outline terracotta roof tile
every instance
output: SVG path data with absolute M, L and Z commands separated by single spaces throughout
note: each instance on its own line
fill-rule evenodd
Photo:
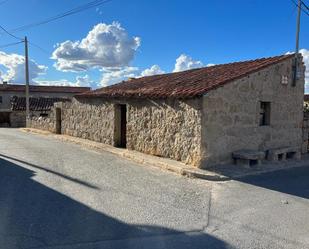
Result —
M 280 62 L 294 56 L 293 53 L 289 55 L 285 55 L 248 61 L 225 64 L 189 70 L 181 72 L 150 76 L 132 79 L 110 86 L 99 89 L 76 95 L 82 97 L 135 97 L 164 98 L 168 97 L 185 98 L 200 96 L 211 90 L 237 79 L 244 77 L 251 73 L 258 71 L 266 67 Z
M 55 102 L 63 102 L 70 101 L 70 99 L 66 98 L 45 98 L 41 97 L 37 98 L 31 97 L 29 99 L 30 111 L 50 111 L 53 106 Z M 13 96 L 11 99 L 11 109 L 14 111 L 25 111 L 26 109 L 26 99 L 25 97 L 21 97 Z
M 91 90 L 91 88 L 89 87 L 80 87 L 60 86 L 48 86 L 34 85 L 30 85 L 29 90 L 31 92 L 39 92 L 58 93 L 70 93 L 74 94 L 83 93 Z M 0 91 L 13 92 L 24 92 L 25 90 L 25 85 L 13 84 L 0 84 Z

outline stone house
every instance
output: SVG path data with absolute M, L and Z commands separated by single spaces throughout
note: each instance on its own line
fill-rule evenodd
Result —
M 3 84 L 0 84 L 0 126 L 8 126 L 8 124 L 12 124 L 14 127 L 24 126 L 26 122 L 26 115 L 25 110 L 17 112 L 12 112 L 12 106 L 11 102 L 14 96 L 19 97 L 25 97 L 25 85 L 15 84 L 9 84 L 3 81 Z M 30 97 L 39 98 L 72 98 L 74 95 L 85 92 L 91 89 L 88 87 L 79 87 L 57 86 L 48 86 L 30 85 L 29 89 L 29 93 Z
M 300 152 L 303 142 L 302 135 L 304 83 L 305 66 L 300 55 L 298 59 L 298 70 L 296 85 L 293 84 L 293 68 L 295 55 L 280 56 L 214 66 L 173 73 L 130 79 L 117 84 L 81 94 L 75 96 L 71 102 L 56 104 L 56 108 L 61 114 L 61 133 L 92 140 L 145 153 L 173 159 L 202 168 L 224 163 L 233 163 L 232 152 L 246 149 L 267 152 L 272 149 L 290 147 L 296 148 L 296 152 Z
M 54 113 L 51 111 L 55 103 L 62 102 L 67 102 L 71 100 L 70 98 L 60 98 L 52 97 L 54 98 L 38 97 L 39 98 L 33 97 L 29 97 L 29 106 L 30 114 L 32 118 L 32 122 L 31 127 L 38 128 L 47 130 L 55 132 L 49 126 L 47 120 L 53 117 Z M 13 96 L 11 99 L 11 110 L 9 118 L 9 122 L 6 126 L 15 128 L 18 127 L 26 127 L 26 116 L 25 118 L 26 110 L 26 97 L 21 97 Z M 44 116 L 48 119 L 43 119 Z

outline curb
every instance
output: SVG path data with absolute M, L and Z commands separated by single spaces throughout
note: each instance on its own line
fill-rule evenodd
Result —
M 232 180 L 237 180 L 245 177 L 254 176 L 277 171 L 287 170 L 299 167 L 309 166 L 309 155 L 301 160 L 294 161 L 293 163 L 282 165 L 271 168 L 267 168 L 267 165 L 265 165 L 266 168 L 255 171 L 247 172 L 240 172 L 232 174 L 223 175 L 223 174 L 197 168 L 189 166 L 181 162 L 166 158 L 145 154 L 141 152 L 133 151 L 125 149 L 116 148 L 112 146 L 89 140 L 66 135 L 60 135 L 52 133 L 48 131 L 30 128 L 20 128 L 21 131 L 24 132 L 47 136 L 65 142 L 77 144 L 82 146 L 102 152 L 102 151 L 110 153 L 132 161 L 140 165 L 146 165 L 175 173 L 183 176 L 215 182 L 222 182 Z
M 60 135 L 52 133 L 48 131 L 30 128 L 20 128 L 21 131 L 24 132 L 48 136 L 60 140 L 60 141 L 72 143 L 84 146 L 88 148 L 111 153 L 115 155 L 120 156 L 127 159 L 135 162 L 139 164 L 144 165 L 155 167 L 163 170 L 173 172 L 177 174 L 191 178 L 195 178 L 200 179 L 211 181 L 224 181 L 231 180 L 231 178 L 205 170 L 200 169 L 188 166 L 183 163 L 174 160 L 150 155 L 141 153 L 142 152 L 131 151 L 124 149 L 116 148 L 112 146 L 97 142 L 81 138 L 74 137 L 66 135 Z

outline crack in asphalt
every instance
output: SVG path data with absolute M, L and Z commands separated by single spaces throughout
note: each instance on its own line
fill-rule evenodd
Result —
M 211 217 L 210 212 L 211 214 L 212 200 L 212 196 L 213 184 L 210 185 L 209 194 L 208 206 L 207 211 L 207 220 L 205 226 L 203 226 L 202 231 L 205 231 L 208 227 L 210 223 L 210 219 Z

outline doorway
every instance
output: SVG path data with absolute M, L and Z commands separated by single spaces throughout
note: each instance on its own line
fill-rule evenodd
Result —
M 56 130 L 56 134 L 61 134 L 61 108 L 57 108 L 55 109 L 56 123 L 56 128 L 55 126 Z
M 120 104 L 115 106 L 115 146 L 118 147 L 122 148 L 126 148 L 127 139 L 126 139 L 127 119 L 127 106 L 124 104 Z

